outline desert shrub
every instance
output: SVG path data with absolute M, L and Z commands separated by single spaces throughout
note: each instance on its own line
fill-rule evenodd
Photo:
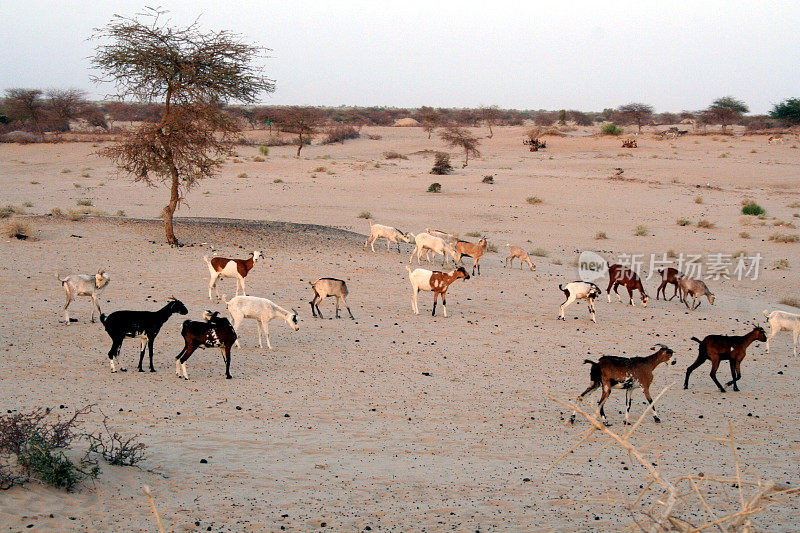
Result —
M 58 207 L 54 207 L 50 210 L 50 214 L 54 216 L 59 216 L 63 215 L 63 211 Z
M 727 158 L 730 156 L 730 152 L 721 152 L 718 157 L 721 158 Z
M 448 153 L 442 152 L 435 152 L 434 157 L 435 159 L 433 167 L 430 173 L 436 175 L 444 175 L 448 174 L 452 171 L 453 167 L 450 163 L 450 157 Z
M 9 204 L 0 208 L 0 219 L 9 217 L 15 214 L 24 214 L 25 210 L 22 208 Z
M 666 253 L 668 258 L 672 258 L 673 259 L 678 257 L 680 255 L 673 249 L 668 249 Z
M 283 135 L 279 134 L 271 134 L 267 139 L 263 148 L 279 146 L 288 146 L 296 144 L 296 139 L 287 137 Z M 259 149 L 261 152 L 261 147 Z
M 560 258 L 556 258 L 551 261 L 552 264 L 557 265 L 562 265 L 563 263 L 563 262 Z
M 406 160 L 409 158 L 403 154 L 400 153 L 395 151 L 387 151 L 383 153 L 384 158 L 389 159 L 401 159 Z
M 125 217 L 127 216 L 125 211 L 123 210 L 118 210 L 115 214 L 115 216 L 120 217 Z
M 606 232 L 602 231 L 598 231 L 595 235 L 594 238 L 596 240 L 604 240 L 608 238 Z
M 532 255 L 538 257 L 547 257 L 549 253 L 546 249 L 542 248 L 536 248 L 529 253 Z
M 789 221 L 777 220 L 773 222 L 773 226 L 778 226 L 790 228 L 794 229 L 796 226 L 793 222 Z
M 758 204 L 754 202 L 750 202 L 743 206 L 741 210 L 742 214 L 747 215 L 751 215 L 756 216 L 763 215 L 766 213 L 765 209 Z
M 498 250 L 497 246 L 495 244 L 491 243 L 487 243 L 487 252 L 494 253 L 496 253 Z
M 694 202 L 697 204 L 703 204 L 704 202 L 702 196 L 698 196 L 694 198 Z
M 323 173 L 327 172 L 327 168 L 323 166 L 318 166 L 320 167 L 316 167 L 312 172 L 318 173 L 316 172 Z
M 93 206 L 93 200 L 91 199 L 80 199 L 75 202 L 79 206 Z
M 698 227 L 701 228 L 707 229 L 711 229 L 715 228 L 715 224 L 706 219 L 700 219 L 697 224 Z
M 433 182 L 435 183 L 431 183 L 427 189 L 427 192 L 436 193 L 440 193 L 441 191 L 441 184 L 437 182 Z
M 601 133 L 605 135 L 614 135 L 616 136 L 622 134 L 624 130 L 613 123 L 606 123 L 601 126 Z
M 360 135 L 357 129 L 350 125 L 344 124 L 338 124 L 329 127 L 325 132 L 325 136 L 322 141 L 323 144 L 341 143 L 343 144 L 345 140 L 359 138 Z
M 237 177 L 238 178 L 242 179 L 246 179 L 249 177 L 247 173 L 241 172 L 243 173 L 238 174 Z
M 277 178 L 273 180 L 273 183 L 282 183 L 285 181 L 280 178 Z
M 676 223 L 680 226 L 688 226 L 692 224 L 691 220 L 682 217 L 682 218 L 677 219 Z
M 258 150 L 261 155 L 266 157 L 267 156 L 269 155 L 269 147 L 265 145 L 261 145 Z
M 382 139 L 382 135 L 376 134 L 368 134 L 367 136 L 369 140 L 380 140 Z
M 61 171 L 62 175 L 63 174 L 71 173 L 71 169 L 67 168 L 63 168 Z
M 785 297 L 780 300 L 781 304 L 797 308 L 800 308 L 800 298 L 792 297 Z
M 800 201 L 795 201 L 787 205 L 787 207 L 792 208 L 800 208 Z
M 543 203 L 542 199 L 536 196 L 532 196 L 525 199 L 528 204 L 534 205 L 537 205 Z
M 739 233 L 739 237 L 743 239 L 749 239 L 751 235 L 750 234 L 749 232 L 743 231 Z
M 253 156 L 252 159 L 253 162 L 265 162 L 265 160 L 263 157 L 257 156 Z
M 363 219 L 372 219 L 372 216 L 370 212 L 368 211 L 361 211 L 363 212 L 359 213 L 358 218 Z
M 4 233 L 6 237 L 21 240 L 27 240 L 33 238 L 33 231 L 29 225 L 19 220 L 12 220 L 6 225 Z
M 482 236 L 481 232 L 475 231 L 471 231 L 473 232 L 468 232 L 466 235 L 470 237 L 476 238 L 480 238 Z
M 28 201 L 22 203 L 23 207 L 27 207 L 28 208 L 33 207 L 33 203 L 32 203 Z
M 89 442 L 90 452 L 96 453 L 100 455 L 111 465 L 123 466 L 134 466 L 144 460 L 146 455 L 145 453 L 146 445 L 138 441 L 139 436 L 125 437 L 116 432 L 112 432 L 108 427 L 107 418 L 104 418 L 103 423 L 104 430 L 94 433 L 84 435 Z
M 783 243 L 791 243 L 800 242 L 800 235 L 794 234 L 775 233 L 769 236 L 769 240 L 771 241 Z
M 790 266 L 788 259 L 782 258 L 784 259 L 779 259 L 774 261 L 772 265 L 773 269 L 778 270 L 784 270 L 789 268 Z
M 639 224 L 641 225 L 637 225 L 634 231 L 634 235 L 637 236 L 648 236 L 649 234 L 648 230 L 646 226 Z

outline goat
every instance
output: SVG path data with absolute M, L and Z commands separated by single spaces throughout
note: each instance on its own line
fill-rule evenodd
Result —
M 681 294 L 680 299 L 689 309 L 687 295 L 691 295 L 693 299 L 693 304 L 691 308 L 693 310 L 697 309 L 701 303 L 701 298 L 704 294 L 706 296 L 711 305 L 714 305 L 715 295 L 711 292 L 703 281 L 685 277 L 678 279 L 678 288 Z
M 590 374 L 591 384 L 577 399 L 578 406 L 585 396 L 602 385 L 602 395 L 598 405 L 599 413 L 604 424 L 608 426 L 604 411 L 604 404 L 608 398 L 612 389 L 624 389 L 626 393 L 626 407 L 625 424 L 628 424 L 630 410 L 632 403 L 632 393 L 634 389 L 641 388 L 649 404 L 653 404 L 649 389 L 653 379 L 653 371 L 657 366 L 670 360 L 674 351 L 663 344 L 659 344 L 659 349 L 649 356 L 628 358 L 616 356 L 603 356 L 596 362 L 586 359 L 583 364 L 591 364 Z M 654 405 L 652 409 L 655 423 L 661 423 Z M 570 424 L 574 423 L 576 412 L 574 411 L 570 419 Z M 672 365 L 676 365 L 676 361 L 672 359 Z
M 798 337 L 800 334 L 800 314 L 795 314 L 782 311 L 776 310 L 768 314 L 765 309 L 763 312 L 771 328 L 770 334 L 766 342 L 766 349 L 768 354 L 770 349 L 770 340 L 781 331 L 791 331 L 793 334 L 793 355 L 797 357 L 797 351 Z
M 520 268 L 523 269 L 523 263 L 525 263 L 529 266 L 531 271 L 535 271 L 536 269 L 530 258 L 530 254 L 525 250 L 519 247 L 506 244 L 507 247 L 509 247 L 509 254 L 505 261 L 504 268 L 508 266 L 509 260 L 513 269 L 513 260 L 517 257 L 520 261 Z
M 98 314 L 102 313 L 98 301 L 98 297 L 109 283 L 110 279 L 105 270 L 101 269 L 95 274 L 77 274 L 69 275 L 62 279 L 57 273 L 56 276 L 61 283 L 66 295 L 66 301 L 63 311 L 66 324 L 76 320 L 70 318 L 67 309 L 74 299 L 78 296 L 89 296 L 91 299 L 91 313 L 90 322 L 95 323 L 94 313 L 96 307 Z
M 275 318 L 282 318 L 296 332 L 299 328 L 297 311 L 288 311 L 277 305 L 268 299 L 251 296 L 237 296 L 226 302 L 223 295 L 223 300 L 226 304 L 233 320 L 233 330 L 238 333 L 239 326 L 245 318 L 255 319 L 259 324 L 258 333 L 259 347 L 263 348 L 261 337 L 262 327 L 267 341 L 268 349 L 272 349 L 269 337 L 268 323 Z M 238 337 L 235 344 L 240 347 Z
M 667 299 L 665 294 L 666 286 L 670 284 L 674 285 L 674 295 L 667 301 L 671 301 L 677 295 L 678 289 L 678 280 L 686 276 L 683 273 L 672 267 L 669 267 L 665 269 L 658 269 L 657 271 L 662 278 L 662 281 L 657 290 L 657 301 L 659 298 L 659 294 L 662 293 L 666 301 Z
M 230 372 L 231 348 L 237 339 L 237 334 L 227 318 L 219 317 L 217 312 L 206 311 L 204 314 L 205 322 L 187 320 L 183 322 L 181 332 L 185 345 L 176 357 L 176 375 L 186 380 L 189 379 L 185 363 L 197 348 L 211 348 L 216 347 L 220 348 L 226 367 L 226 379 L 232 379 Z
M 436 254 L 442 254 L 442 262 L 443 266 L 446 259 L 445 252 L 449 253 L 455 262 L 456 260 L 456 253 L 453 247 L 443 239 L 424 232 L 416 235 L 414 239 L 415 241 L 415 247 L 409 258 L 409 263 L 411 263 L 415 254 L 417 255 L 417 260 L 419 265 L 423 250 L 431 250 Z
M 451 248 L 455 247 L 456 243 L 458 242 L 458 238 L 456 235 L 439 230 L 432 230 L 426 227 L 425 233 L 438 237 L 445 241 Z M 425 260 L 430 262 L 430 254 L 431 250 L 427 248 L 425 250 Z
M 157 311 L 141 311 L 123 310 L 114 312 L 108 315 L 100 314 L 100 320 L 112 341 L 112 347 L 108 353 L 112 373 L 116 373 L 115 358 L 118 362 L 120 350 L 124 339 L 139 337 L 141 341 L 141 348 L 138 371 L 144 372 L 142 366 L 146 345 L 149 349 L 150 372 L 156 372 L 153 363 L 153 347 L 155 339 L 166 321 L 175 313 L 186 315 L 188 311 L 184 304 L 173 297 L 169 299 L 166 305 Z M 125 368 L 120 364 L 120 370 L 124 372 Z
M 324 318 L 317 304 L 327 297 L 334 296 L 336 299 L 335 304 L 336 318 L 339 318 L 339 300 L 342 300 L 350 316 L 354 321 L 354 317 L 346 301 L 349 292 L 345 281 L 334 278 L 320 278 L 314 282 L 309 282 L 314 292 L 314 296 L 310 303 L 313 317 Z
M 473 263 L 472 274 L 474 277 L 476 268 L 479 276 L 480 274 L 480 260 L 487 250 L 488 244 L 485 238 L 483 238 L 476 244 L 459 240 L 455 246 L 456 255 L 455 256 L 455 264 L 458 265 L 464 256 L 473 258 Z
M 637 141 L 634 139 L 629 139 L 631 138 L 623 140 L 622 147 L 625 148 L 637 148 Z
M 779 135 L 772 135 L 768 137 L 768 144 L 778 143 L 783 144 L 783 137 Z
M 414 236 L 409 233 L 405 234 L 396 228 L 379 224 L 375 224 L 369 219 L 370 229 L 370 235 L 366 240 L 364 246 L 364 251 L 369 243 L 373 252 L 375 252 L 374 243 L 377 239 L 382 238 L 386 239 L 387 247 L 387 251 L 390 251 L 390 243 L 396 243 L 398 253 L 400 253 L 400 245 L 398 241 L 401 240 L 404 242 L 409 243 L 412 237 Z
M 571 303 L 578 299 L 587 299 L 591 320 L 596 323 L 594 300 L 602 294 L 601 290 L 595 283 L 580 281 L 574 281 L 563 286 L 559 283 L 559 288 L 565 295 L 567 299 L 560 307 L 560 311 L 558 319 L 565 320 L 564 311 Z
M 633 290 L 639 290 L 643 307 L 647 307 L 649 298 L 645 291 L 640 279 L 636 273 L 629 269 L 619 264 L 614 264 L 608 267 L 609 281 L 607 291 L 609 304 L 611 301 L 611 293 L 612 287 L 620 302 L 621 298 L 618 292 L 619 285 L 623 285 L 627 289 L 629 296 L 631 306 L 635 306 L 633 299 Z
M 739 391 L 737 383 L 741 378 L 740 364 L 746 355 L 746 350 L 752 342 L 757 340 L 763 342 L 767 340 L 764 328 L 757 326 L 749 333 L 742 336 L 712 335 L 706 336 L 702 341 L 692 336 L 691 340 L 699 343 L 699 354 L 697 359 L 687 370 L 685 376 L 684 389 L 688 389 L 689 379 L 692 372 L 707 360 L 711 360 L 711 365 L 710 377 L 723 394 L 726 391 L 716 378 L 716 374 L 720 361 L 728 360 L 730 363 L 732 378 L 726 385 L 733 385 L 734 391 Z
M 407 265 L 406 268 L 409 275 L 409 279 L 412 286 L 412 309 L 415 314 L 419 314 L 417 298 L 419 291 L 434 291 L 434 299 L 432 316 L 435 316 L 437 301 L 440 294 L 442 298 L 442 304 L 444 311 L 444 316 L 447 317 L 446 306 L 446 293 L 449 285 L 458 279 L 470 280 L 470 276 L 463 267 L 459 267 L 455 270 L 448 273 L 438 271 L 434 271 L 418 268 L 413 271 Z
M 263 257 L 263 252 L 256 250 L 252 254 L 248 259 L 232 259 L 220 257 L 214 257 L 209 260 L 207 255 L 202 258 L 207 264 L 210 274 L 210 278 L 208 290 L 209 294 L 209 299 L 213 301 L 211 293 L 212 288 L 216 291 L 218 302 L 220 297 L 216 284 L 220 278 L 236 278 L 237 282 L 235 296 L 238 295 L 240 284 L 243 295 L 246 295 L 245 286 L 245 278 L 258 260 Z

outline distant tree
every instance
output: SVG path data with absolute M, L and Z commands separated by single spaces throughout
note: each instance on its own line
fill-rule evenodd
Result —
M 428 139 L 430 139 L 433 131 L 441 122 L 442 118 L 440 114 L 431 107 L 423 106 L 419 110 L 418 115 L 423 128 L 428 134 Z
M 86 114 L 90 105 L 86 100 L 86 93 L 78 89 L 53 89 L 46 92 L 47 104 L 53 128 L 59 131 L 70 131 L 69 121 L 81 118 Z
M 558 122 L 561 126 L 566 124 L 567 117 L 567 113 L 565 109 L 563 109 L 558 112 Z
M 592 126 L 593 122 L 590 116 L 580 111 L 574 110 L 570 110 L 568 114 L 569 119 L 573 121 L 576 125 L 583 126 Z
M 775 104 L 769 114 L 771 118 L 779 119 L 787 124 L 792 125 L 800 124 L 800 98 L 789 98 L 777 104 Z
M 728 125 L 740 119 L 742 114 L 749 112 L 748 106 L 743 102 L 731 96 L 716 99 L 703 113 L 709 123 L 717 123 L 721 124 L 723 133 L 725 132 Z
M 324 113 L 319 108 L 294 106 L 281 109 L 278 113 L 276 120 L 281 131 L 298 135 L 298 146 L 296 155 L 299 159 L 302 147 L 310 142 L 324 124 L 325 120 Z
M 47 116 L 46 103 L 42 98 L 43 91 L 36 89 L 13 88 L 6 90 L 6 95 L 4 101 L 4 106 L 5 112 L 11 122 L 17 121 L 24 125 L 30 125 L 34 131 L 41 135 L 42 134 Z
M 440 137 L 451 147 L 464 149 L 465 155 L 465 160 L 462 168 L 467 166 L 470 154 L 474 157 L 480 157 L 480 153 L 477 148 L 481 142 L 471 133 L 465 129 L 455 126 L 450 126 L 440 133 Z
M 493 131 L 492 129 L 493 125 L 497 124 L 501 117 L 501 113 L 497 105 L 483 108 L 480 111 L 480 115 L 482 119 L 488 128 L 489 132 L 488 138 L 493 138 Z
M 161 101 L 162 117 L 158 124 L 144 123 L 126 133 L 117 144 L 101 151 L 103 155 L 113 160 L 119 168 L 151 187 L 161 181 L 170 185 L 170 201 L 163 209 L 166 239 L 170 244 L 179 245 L 173 229 L 173 215 L 184 195 L 201 180 L 213 176 L 231 152 L 240 125 L 223 112 L 220 105 L 231 100 L 247 103 L 253 103 L 261 93 L 274 90 L 274 84 L 252 63 L 261 55 L 262 49 L 243 42 L 240 36 L 225 31 L 202 33 L 196 22 L 185 28 L 173 27 L 162 21 L 163 10 L 149 9 L 135 18 L 115 16 L 109 24 L 95 32 L 94 38 L 101 41 L 93 59 L 93 66 L 106 76 L 96 80 L 115 83 L 120 100 L 130 96 L 144 102 Z
M 538 126 L 542 126 L 546 127 L 551 126 L 556 122 L 557 118 L 555 113 L 549 112 L 538 112 L 533 116 L 534 123 Z
M 669 112 L 666 112 L 655 115 L 654 119 L 657 123 L 662 125 L 669 124 L 677 124 L 680 120 L 678 115 Z
M 641 103 L 631 103 L 619 107 L 617 110 L 618 114 L 628 123 L 637 125 L 639 134 L 642 130 L 642 125 L 648 122 L 652 119 L 653 111 L 653 107 L 649 105 Z

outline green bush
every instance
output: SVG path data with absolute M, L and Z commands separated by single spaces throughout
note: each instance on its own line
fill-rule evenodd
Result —
M 745 215 L 749 215 L 758 216 L 766 214 L 765 209 L 761 207 L 761 206 L 754 202 L 749 202 L 743 206 L 741 212 Z
M 262 145 L 260 146 L 259 147 L 259 153 L 264 156 L 268 156 L 269 154 L 269 150 L 268 146 Z
M 622 134 L 624 130 L 613 123 L 605 123 L 601 128 L 601 133 L 605 135 L 618 135 Z
M 435 160 L 434 165 L 430 173 L 436 175 L 445 175 L 450 173 L 453 168 L 450 163 L 450 157 L 448 153 L 442 152 L 435 152 Z
M 427 192 L 436 193 L 440 193 L 442 187 L 440 183 L 436 182 L 430 184 L 427 190 Z

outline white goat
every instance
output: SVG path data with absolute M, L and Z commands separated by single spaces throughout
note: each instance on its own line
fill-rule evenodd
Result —
M 393 227 L 379 224 L 375 224 L 369 219 L 370 229 L 370 235 L 365 242 L 364 247 L 365 250 L 368 244 L 369 244 L 373 252 L 375 252 L 374 243 L 377 239 L 382 238 L 386 239 L 387 243 L 387 251 L 390 251 L 390 243 L 396 243 L 398 253 L 400 253 L 400 245 L 398 241 L 409 243 L 413 236 L 413 235 L 409 233 L 405 234 Z
M 99 315 L 101 310 L 97 299 L 109 282 L 110 278 L 104 269 L 100 269 L 96 274 L 77 274 L 69 275 L 62 279 L 57 273 L 57 279 L 61 282 L 66 294 L 66 303 L 63 310 L 64 316 L 64 320 L 68 325 L 71 321 L 67 309 L 76 296 L 89 296 L 91 299 L 91 322 L 95 323 L 94 314 L 95 306 Z
M 458 238 L 456 235 L 439 230 L 433 230 L 426 228 L 424 232 L 439 238 L 443 240 L 453 248 L 455 249 L 456 243 L 458 242 Z M 425 260 L 430 261 L 429 254 L 430 256 L 430 250 L 426 248 L 425 253 Z
M 238 333 L 238 329 L 245 318 L 255 319 L 261 325 L 258 329 L 259 347 L 263 348 L 261 337 L 261 330 L 263 329 L 268 348 L 272 349 L 269 337 L 268 323 L 272 320 L 278 318 L 283 319 L 296 332 L 299 328 L 297 321 L 297 311 L 288 311 L 268 299 L 251 296 L 236 296 L 229 301 L 225 302 L 233 320 L 233 330 Z M 236 346 L 240 347 L 237 335 Z
M 581 281 L 574 281 L 563 286 L 559 283 L 559 288 L 565 295 L 567 299 L 560 307 L 560 311 L 558 319 L 565 320 L 564 313 L 565 308 L 577 299 L 587 299 L 591 320 L 596 323 L 594 303 L 595 299 L 602 294 L 601 289 L 593 283 Z
M 439 237 L 434 236 L 427 233 L 420 233 L 415 236 L 415 247 L 409 258 L 409 263 L 411 263 L 416 253 L 418 264 L 421 263 L 420 259 L 424 250 L 430 250 L 437 254 L 442 254 L 442 264 L 444 265 L 446 259 L 445 252 L 449 253 L 455 263 L 456 253 L 452 246 Z
M 798 338 L 800 335 L 800 314 L 795 314 L 777 310 L 769 313 L 765 310 L 763 312 L 771 328 L 771 330 L 766 342 L 766 349 L 768 354 L 770 339 L 776 335 L 781 331 L 791 331 L 793 334 L 793 354 L 797 357 L 797 350 Z

